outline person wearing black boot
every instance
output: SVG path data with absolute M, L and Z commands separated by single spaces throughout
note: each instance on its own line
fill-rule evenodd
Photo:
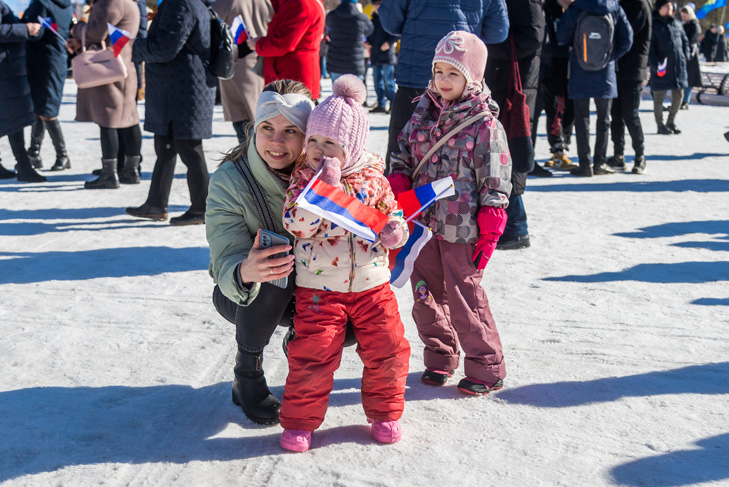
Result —
M 233 403 L 239 406 L 248 418 L 259 424 L 278 424 L 280 402 L 269 391 L 262 367 L 263 351 L 278 326 L 292 326 L 294 299 L 293 256 L 270 258 L 281 252 L 289 252 L 290 245 L 260 249 L 260 229 L 264 228 L 293 240 L 282 225 L 284 196 L 295 161 L 302 155 L 307 121 L 314 104 L 309 91 L 302 83 L 289 80 L 271 82 L 258 97 L 253 125 L 246 127 L 242 143 L 229 152 L 211 179 L 205 214 L 206 234 L 210 249 L 210 274 L 216 284 L 212 298 L 217 311 L 236 327 L 237 350 L 232 391 Z M 270 282 L 287 277 L 287 283 L 283 289 Z
M 22 24 L 5 3 L 0 0 L 0 107 L 0 137 L 8 136 L 12 151 L 17 161 L 17 179 L 22 182 L 45 182 L 46 178 L 38 174 L 31 165 L 25 146 L 23 128 L 32 124 L 35 119 L 27 74 L 25 42 L 42 31 L 38 23 Z M 2 178 L 8 179 L 15 176 L 14 172 L 3 169 Z
M 187 181 L 191 202 L 190 207 L 184 214 L 170 219 L 170 224 L 178 226 L 205 223 L 205 203 L 208 192 L 209 174 L 203 150 L 203 140 L 212 137 L 213 110 L 218 80 L 206 66 L 210 50 L 210 14 L 208 9 L 214 0 L 167 0 L 162 2 L 145 38 L 137 38 L 132 45 L 132 61 L 145 62 L 146 100 L 144 129 L 153 133 L 156 158 L 147 199 L 142 206 L 125 208 L 126 213 L 138 218 L 157 219 L 166 213 L 178 155 L 187 168 Z
M 120 145 L 124 145 L 126 162 L 122 174 L 134 172 L 138 166 L 142 140 L 136 101 L 137 89 L 137 79 L 135 66 L 132 60 L 132 43 L 127 43 L 121 50 L 118 56 L 126 68 L 128 75 L 124 80 L 95 87 L 78 90 L 76 109 L 76 121 L 96 123 L 99 127 L 102 157 L 102 170 L 97 178 L 84 184 L 85 189 L 118 189 L 120 181 L 117 175 L 117 157 Z M 71 53 L 81 49 L 81 40 L 85 38 L 86 44 L 99 44 L 108 38 L 108 23 L 128 32 L 131 38 L 135 38 L 140 25 L 140 11 L 138 5 L 130 0 L 96 0 L 87 22 L 78 22 L 72 29 L 72 37 L 67 43 L 67 48 Z M 111 42 L 106 42 L 106 49 L 113 49 Z
M 41 18 L 51 18 L 56 26 L 57 34 L 44 27 L 37 39 L 32 39 L 27 46 L 27 58 L 28 76 L 36 117 L 31 132 L 30 148 L 28 154 L 34 167 L 38 168 L 42 167 L 40 152 L 44 131 L 47 130 L 56 153 L 56 158 L 51 170 L 58 171 L 71 168 L 60 123 L 57 117 L 59 112 L 68 65 L 64 39 L 69 39 L 69 30 L 73 16 L 73 9 L 70 0 L 32 0 L 23 14 L 23 22 L 36 22 Z
M 607 165 L 607 153 L 611 103 L 618 95 L 616 72 L 616 63 L 632 46 L 633 32 L 624 12 L 616 0 L 560 0 L 560 4 L 566 9 L 557 31 L 557 37 L 559 44 L 564 46 L 571 45 L 568 97 L 573 100 L 575 116 L 575 126 L 579 163 L 579 167 L 570 170 L 570 174 L 581 177 L 614 174 L 615 170 Z M 594 158 L 590 154 L 590 99 L 594 100 L 597 118 Z M 609 14 L 611 22 L 604 20 Z M 608 33 L 613 36 L 610 40 Z

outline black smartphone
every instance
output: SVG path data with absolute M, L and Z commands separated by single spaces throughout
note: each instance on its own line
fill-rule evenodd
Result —
M 263 249 L 284 245 L 290 245 L 289 240 L 285 237 L 267 230 L 265 229 L 261 229 L 260 240 L 260 248 Z M 288 285 L 288 276 L 268 282 L 273 285 L 285 289 Z M 269 257 L 271 259 L 283 257 L 289 254 L 289 250 L 285 252 L 281 252 Z

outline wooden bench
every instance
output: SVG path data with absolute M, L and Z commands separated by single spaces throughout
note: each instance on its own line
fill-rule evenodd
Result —
M 708 70 L 702 70 L 701 75 L 703 86 L 694 88 L 696 94 L 696 98 L 699 103 L 712 103 L 718 100 L 724 101 L 723 97 L 729 97 L 729 73 L 715 72 Z

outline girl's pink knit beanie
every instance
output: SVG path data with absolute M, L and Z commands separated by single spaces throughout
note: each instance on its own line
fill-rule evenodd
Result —
M 469 84 L 481 84 L 484 76 L 488 55 L 487 47 L 479 37 L 471 33 L 463 31 L 452 31 L 440 40 L 436 48 L 433 64 L 440 62 L 451 64 L 461 72 Z
M 313 135 L 319 135 L 327 137 L 342 145 L 347 161 L 342 161 L 343 169 L 356 162 L 363 154 L 369 128 L 368 116 L 362 105 L 366 98 L 366 89 L 362 81 L 355 75 L 346 74 L 338 78 L 333 85 L 333 94 L 313 110 L 308 120 L 306 134 L 306 141 Z

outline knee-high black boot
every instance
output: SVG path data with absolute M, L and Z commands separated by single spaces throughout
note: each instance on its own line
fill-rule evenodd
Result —
M 232 388 L 232 397 L 233 403 L 241 407 L 247 417 L 258 424 L 271 425 L 279 423 L 279 412 L 281 404 L 272 394 L 267 385 L 262 368 L 262 353 L 254 353 L 238 350 L 236 357 L 236 364 L 234 368 L 234 378 Z
M 71 168 L 70 161 L 67 154 L 65 143 L 59 120 L 56 117 L 56 119 L 44 121 L 56 153 L 56 157 L 55 164 L 51 167 L 51 171 L 59 171 Z
M 30 146 L 27 151 L 31 164 L 33 168 L 42 168 L 42 159 L 40 153 L 42 143 L 45 131 L 45 123 L 41 118 L 36 116 L 36 118 L 31 128 L 30 139 Z

